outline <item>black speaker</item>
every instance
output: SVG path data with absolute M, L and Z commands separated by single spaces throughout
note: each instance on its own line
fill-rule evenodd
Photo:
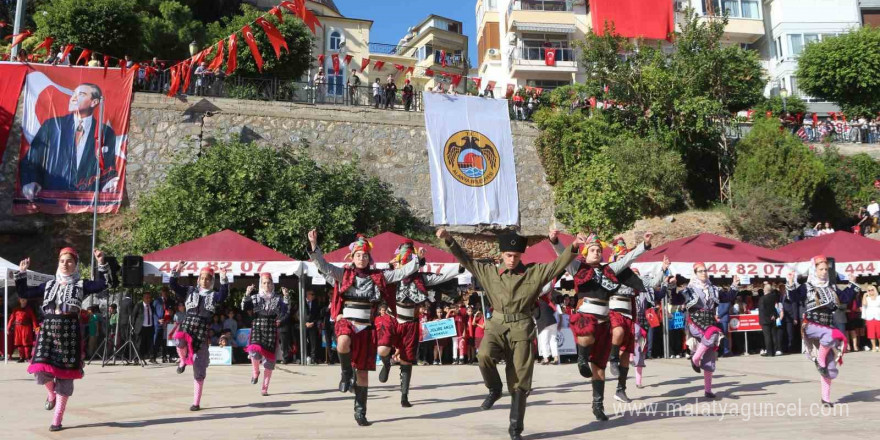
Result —
M 143 283 L 143 275 L 144 271 L 143 266 L 143 256 L 135 256 L 127 255 L 123 257 L 122 278 L 122 283 L 123 287 L 142 287 Z

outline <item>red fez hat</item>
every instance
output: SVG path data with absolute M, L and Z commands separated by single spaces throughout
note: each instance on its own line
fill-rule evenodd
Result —
M 208 266 L 201 268 L 200 273 L 202 273 L 207 272 L 210 276 L 214 276 L 215 272 L 214 269 Z
M 59 257 L 65 254 L 69 254 L 73 256 L 78 262 L 79 258 L 78 254 L 74 248 L 70 247 L 66 247 L 62 249 L 61 249 L 59 253 Z

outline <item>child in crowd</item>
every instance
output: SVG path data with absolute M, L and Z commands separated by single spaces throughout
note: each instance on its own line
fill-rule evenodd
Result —
M 433 346 L 434 360 L 433 365 L 442 365 L 442 357 L 444 349 L 448 343 L 449 339 L 447 338 L 443 338 L 435 340 Z M 435 312 L 435 316 L 433 320 L 440 320 L 445 319 L 445 313 L 448 313 L 448 308 L 437 307 Z

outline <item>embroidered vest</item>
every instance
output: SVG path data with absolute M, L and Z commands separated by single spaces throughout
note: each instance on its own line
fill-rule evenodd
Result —
M 704 305 L 703 309 L 710 310 L 717 306 L 719 301 L 718 288 L 713 285 L 709 285 L 707 291 L 696 287 L 692 287 L 688 286 L 683 293 L 686 297 L 685 307 L 689 310 L 698 306 L 701 299 L 702 299 L 699 293 L 700 290 L 705 293 Z
M 396 302 L 403 304 L 421 304 L 428 301 L 428 296 L 424 278 L 421 273 L 418 273 L 400 282 L 397 289 Z
M 191 287 L 189 293 L 185 302 L 185 307 L 187 311 L 194 310 L 198 310 L 200 298 L 199 291 L 195 288 Z M 204 306 L 204 310 L 208 311 L 213 313 L 215 311 L 214 302 L 214 292 L 212 289 L 205 297 Z
M 838 298 L 834 286 L 818 287 L 807 282 L 806 289 L 807 291 L 805 307 L 807 311 L 810 311 L 822 308 L 826 308 L 830 311 L 835 311 L 838 307 Z
M 611 268 L 607 265 L 602 265 L 598 269 L 586 264 L 582 257 L 577 257 L 580 263 L 580 267 L 574 277 L 575 288 L 578 293 L 578 298 L 587 297 L 602 300 L 606 300 L 612 295 L 616 293 L 621 286 L 616 276 Z
M 62 285 L 55 280 L 52 280 L 46 283 L 45 289 L 44 300 L 42 304 L 42 309 L 53 314 L 55 309 L 60 309 L 65 307 L 71 312 L 79 311 L 84 297 L 84 281 L 80 280 L 72 284 Z

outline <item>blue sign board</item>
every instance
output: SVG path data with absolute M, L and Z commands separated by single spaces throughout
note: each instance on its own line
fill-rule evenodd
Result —
M 423 341 L 427 341 L 457 336 L 456 328 L 454 319 L 450 318 L 440 320 L 430 321 L 422 325 L 422 329 Z

